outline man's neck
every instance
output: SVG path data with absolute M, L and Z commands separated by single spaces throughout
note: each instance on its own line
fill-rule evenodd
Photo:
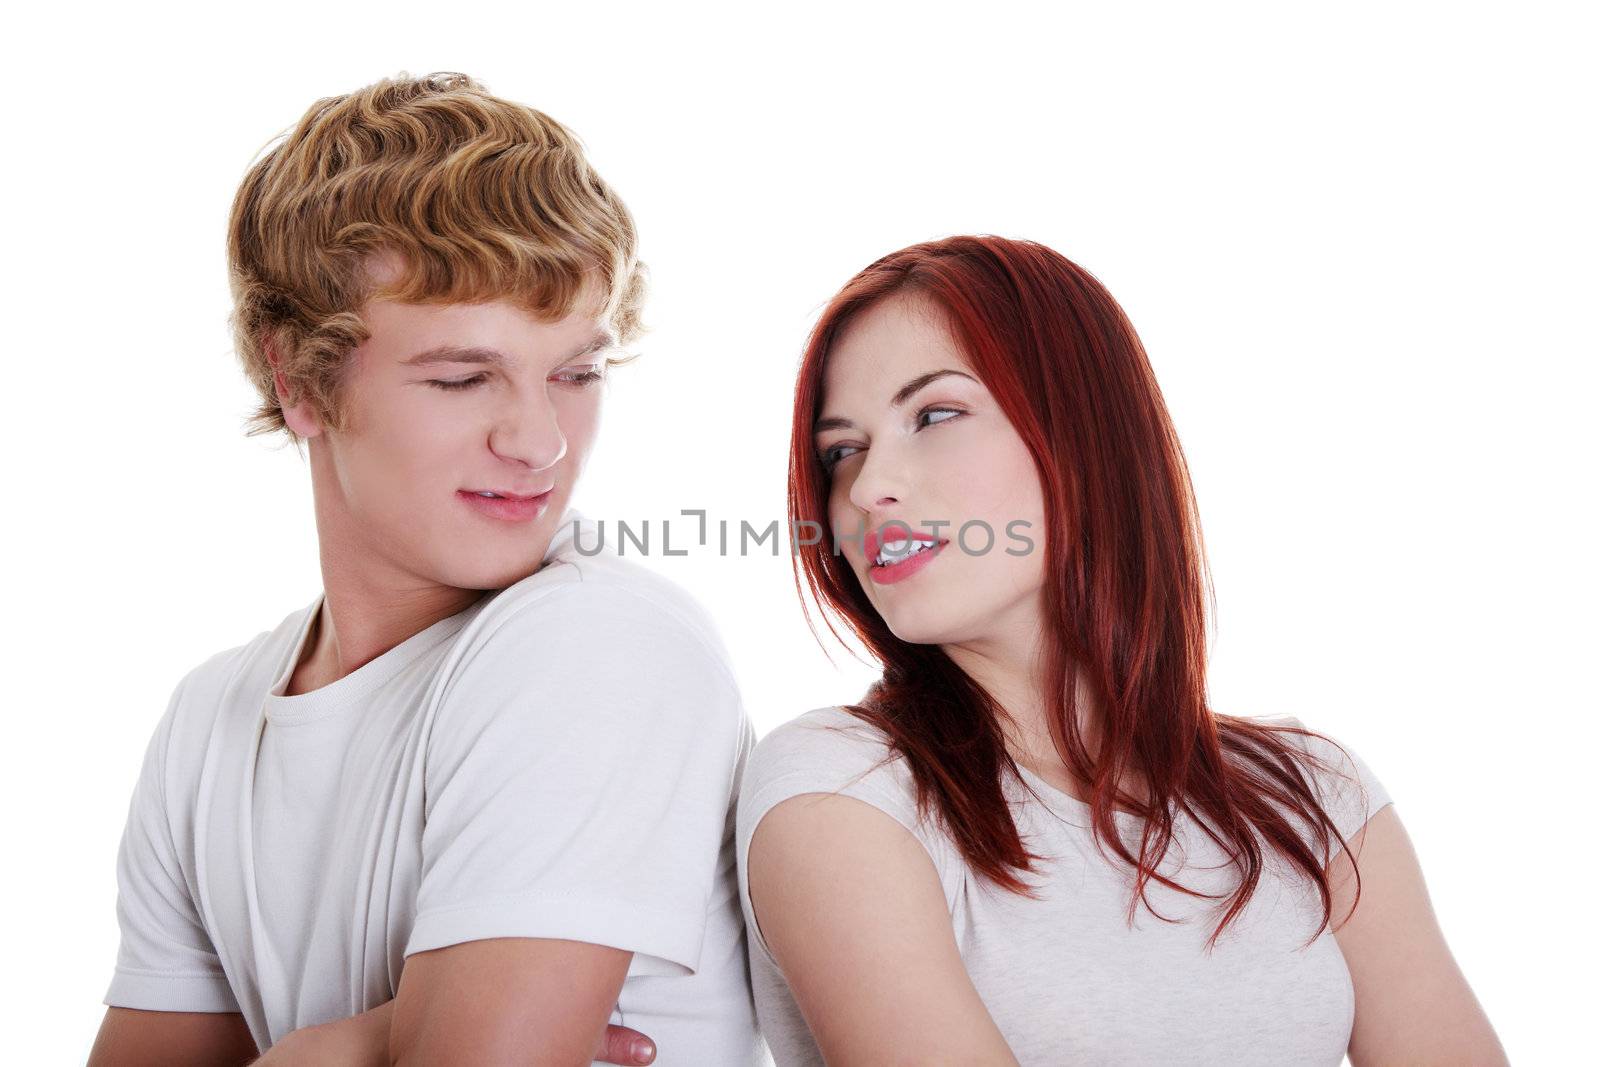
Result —
M 350 598 L 325 585 L 324 597 L 285 695 L 296 695 L 324 687 L 344 677 L 436 623 L 461 612 L 485 595 L 485 591 L 438 588 L 439 597 L 402 597 L 383 602 Z
M 333 486 L 339 482 L 322 438 L 311 440 L 312 485 L 324 595 L 318 613 L 288 685 L 286 696 L 306 693 L 336 682 L 428 627 L 466 609 L 485 595 L 485 591 L 447 586 L 394 566 L 379 548 L 369 542 L 351 520 Z

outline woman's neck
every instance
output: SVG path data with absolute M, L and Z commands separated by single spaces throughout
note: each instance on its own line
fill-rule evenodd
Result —
M 1053 786 L 1088 803 L 1088 784 L 1076 776 L 1056 749 L 1049 727 L 1050 705 L 1046 697 L 1044 662 L 1040 628 L 1026 638 L 964 642 L 941 646 L 953 662 L 988 693 L 1001 710 L 999 725 L 1011 758 Z M 1090 760 L 1097 758 L 1103 736 L 1101 707 L 1082 671 L 1076 672 L 1076 719 Z M 1131 770 L 1122 785 L 1128 791 L 1138 782 L 1137 796 L 1148 800 L 1143 773 Z

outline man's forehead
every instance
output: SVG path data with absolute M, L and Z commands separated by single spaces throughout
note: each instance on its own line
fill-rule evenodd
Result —
M 583 319 L 598 329 L 606 328 L 612 310 L 610 296 L 600 278 L 592 271 L 585 271 L 576 288 L 567 298 L 563 309 L 536 306 L 542 298 L 532 291 L 510 284 L 497 294 L 477 293 L 465 302 L 451 304 L 440 301 L 412 304 L 397 299 L 409 278 L 407 258 L 394 248 L 382 247 L 362 257 L 361 267 L 368 290 L 369 305 L 384 304 L 441 308 L 469 308 L 482 303 L 502 303 L 519 309 L 542 323 L 555 322 L 551 317 L 559 310 L 563 316 L 557 324 L 572 324 L 581 330 Z
M 401 365 L 410 367 L 452 363 L 502 365 L 519 362 L 518 352 L 490 345 L 445 343 L 431 346 L 400 360 Z M 601 329 L 557 355 L 564 361 L 599 353 L 616 346 L 616 338 L 607 330 Z

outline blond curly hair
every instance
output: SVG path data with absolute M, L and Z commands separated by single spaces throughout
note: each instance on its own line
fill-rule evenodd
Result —
M 261 403 L 247 420 L 247 436 L 283 431 L 299 443 L 284 419 L 267 353 L 269 339 L 291 397 L 306 397 L 331 430 L 347 427 L 338 386 L 350 352 L 370 335 L 358 311 L 371 298 L 447 304 L 507 299 L 543 320 L 558 320 L 596 293 L 603 301 L 603 317 L 622 345 L 638 337 L 645 282 L 632 215 L 589 164 L 574 133 L 532 107 L 499 99 L 468 75 L 444 71 L 413 78 L 404 72 L 344 95 L 320 99 L 246 173 L 232 204 L 227 237 L 233 343 Z M 397 279 L 381 286 L 370 271 L 371 256 L 397 253 L 403 266 Z

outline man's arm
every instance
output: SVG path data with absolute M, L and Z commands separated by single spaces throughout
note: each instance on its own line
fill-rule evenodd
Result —
M 374 1008 L 352 1017 L 296 1030 L 274 1045 L 253 1067 L 292 1067 L 296 1065 L 337 1063 L 342 1067 L 389 1067 L 394 1061 L 391 1055 L 391 1030 L 396 1000 L 389 1000 Z M 603 1042 L 592 1059 L 625 1067 L 647 1067 L 655 1058 L 655 1044 L 646 1035 L 626 1027 L 611 1025 L 606 1027 Z
M 748 892 L 758 928 L 780 967 L 811 1032 L 829 1065 L 872 1067 L 895 1064 L 986 1064 L 1015 1066 L 1017 1062 L 968 975 L 958 950 L 938 875 L 925 848 L 897 820 L 864 801 L 845 796 L 806 793 L 778 803 L 757 825 L 748 849 Z
M 395 1002 L 389 1045 L 391 1064 L 530 1065 L 587 1065 L 595 1058 L 633 956 L 632 952 L 577 941 L 542 938 L 494 938 L 457 944 L 408 956 Z
M 1334 934 L 1347 963 L 1355 989 L 1355 1022 L 1348 1052 L 1353 1067 L 1398 1063 L 1460 1067 L 1498 1067 L 1507 1063 L 1506 1055 L 1487 1017 L 1450 952 L 1432 908 L 1416 853 L 1393 805 L 1381 808 L 1349 842 L 1359 859 L 1361 897 L 1353 915 L 1339 927 L 1355 899 L 1355 867 L 1343 849 L 1328 868 L 1332 885 Z
M 446 683 L 428 739 L 425 819 L 416 910 L 397 996 L 390 1051 L 395 1061 L 423 1059 L 448 1044 L 452 1061 L 467 1065 L 523 1056 L 544 1064 L 594 1054 L 626 978 L 696 974 L 720 865 L 738 756 L 747 725 L 733 679 L 714 642 L 669 606 L 638 592 L 598 581 L 553 591 L 533 604 L 506 604 Z M 665 1045 L 672 1033 L 650 1035 Z
M 110 1007 L 106 1013 L 89 1056 L 88 1067 L 168 1067 L 191 1064 L 200 1067 L 227 1067 L 250 1064 L 259 1053 L 241 1012 L 169 1012 Z
M 178 684 L 145 749 L 143 763 L 133 791 L 116 861 L 116 908 L 120 938 L 115 971 L 105 1001 L 109 1006 L 89 1056 L 93 1067 L 152 1064 L 244 1064 L 259 1054 L 223 970 L 219 956 L 188 890 L 192 853 L 183 815 L 168 808 L 168 757 L 178 712 L 199 667 Z

